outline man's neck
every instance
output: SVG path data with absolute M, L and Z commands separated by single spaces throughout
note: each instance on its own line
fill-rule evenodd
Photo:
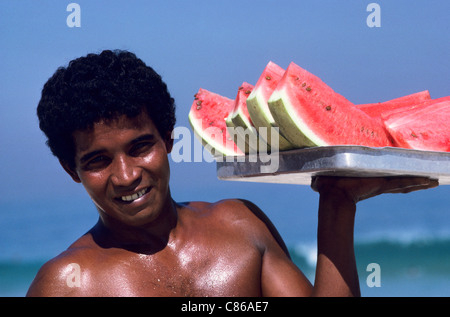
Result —
M 91 231 L 94 239 L 99 246 L 106 248 L 122 248 L 130 251 L 149 254 L 154 253 L 164 248 L 168 243 L 171 234 L 176 227 L 178 222 L 178 210 L 175 202 L 170 198 L 166 204 L 164 211 L 160 214 L 158 218 L 145 225 L 135 226 L 125 224 L 116 219 L 106 215 L 101 214 L 97 223 Z

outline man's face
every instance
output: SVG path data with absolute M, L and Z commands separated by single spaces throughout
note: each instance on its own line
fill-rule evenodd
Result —
M 68 172 L 76 182 L 81 182 L 99 210 L 101 218 L 112 218 L 128 225 L 137 226 L 147 224 L 156 219 L 170 200 L 169 185 L 169 171 L 168 154 L 171 149 L 171 137 L 162 138 L 152 121 L 145 113 L 132 120 L 123 116 L 109 123 L 102 122 L 95 124 L 91 131 L 77 131 L 73 134 L 76 150 L 75 161 L 76 169 Z

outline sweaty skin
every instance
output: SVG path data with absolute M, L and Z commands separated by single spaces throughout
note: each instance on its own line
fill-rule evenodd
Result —
M 405 192 L 437 186 L 436 182 L 420 178 L 402 178 L 348 179 L 319 177 L 313 180 L 312 188 L 320 193 L 318 232 L 318 260 L 314 287 L 291 260 L 280 236 L 265 215 L 252 203 L 242 200 L 225 200 L 214 203 L 199 202 L 177 203 L 171 197 L 169 185 L 170 175 L 168 157 L 172 147 L 171 135 L 161 136 L 150 118 L 145 114 L 133 119 L 124 117 L 108 122 L 97 122 L 92 130 L 75 132 L 76 155 L 74 167 L 61 163 L 74 181 L 82 183 L 98 209 L 99 219 L 96 225 L 61 254 L 48 262 L 41 268 L 29 289 L 27 296 L 312 296 L 331 295 L 335 296 L 360 295 L 353 248 L 353 231 L 356 203 L 361 200 L 387 192 Z M 79 270 L 74 273 L 74 263 Z
M 46 264 L 28 295 L 53 296 L 258 296 L 271 294 L 270 272 L 266 272 L 269 278 L 261 280 L 263 261 L 277 260 L 283 264 L 283 274 L 297 280 L 296 295 L 308 295 L 312 287 L 302 274 L 292 263 L 274 239 L 264 224 L 239 201 L 228 200 L 213 204 L 200 202 L 176 205 L 178 219 L 176 227 L 172 229 L 166 241 L 143 244 L 120 244 L 110 238 L 111 234 L 100 222 L 91 230 L 57 258 Z M 67 281 L 72 270 L 66 270 L 70 263 L 78 263 L 81 270 L 80 287 L 67 287 Z

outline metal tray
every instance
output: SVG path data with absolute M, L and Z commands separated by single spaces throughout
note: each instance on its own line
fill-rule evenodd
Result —
M 276 153 L 277 157 L 268 155 L 258 155 L 238 157 L 226 157 L 221 162 L 217 161 L 217 177 L 222 180 L 293 184 L 310 185 L 312 176 L 319 175 L 356 177 L 403 176 L 423 176 L 438 180 L 441 185 L 450 185 L 450 153 L 414 150 L 387 147 L 383 148 L 375 148 L 360 146 L 327 146 L 292 150 Z

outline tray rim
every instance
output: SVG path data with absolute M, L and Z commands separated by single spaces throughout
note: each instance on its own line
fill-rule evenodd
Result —
M 216 162 L 217 177 L 221 180 L 228 180 L 279 183 L 276 179 L 271 180 L 270 178 L 284 178 L 288 175 L 304 177 L 300 182 L 287 182 L 293 184 L 309 184 L 311 176 L 320 175 L 366 177 L 386 176 L 419 176 L 428 177 L 442 181 L 442 185 L 450 183 L 450 152 L 429 151 L 391 147 L 378 148 L 354 145 L 339 145 L 332 146 L 314 147 L 281 151 L 274 154 L 279 156 L 280 165 L 276 172 L 270 173 L 261 173 L 260 168 L 265 165 L 258 159 L 263 156 L 266 161 L 268 154 L 259 156 L 257 161 L 250 161 L 250 156 L 240 157 L 226 157 Z M 383 168 L 374 168 L 369 165 L 378 164 L 383 161 Z M 401 159 L 409 159 L 407 161 Z

